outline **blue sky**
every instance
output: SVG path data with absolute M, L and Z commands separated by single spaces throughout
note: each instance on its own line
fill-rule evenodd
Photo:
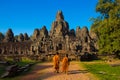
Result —
M 76 31 L 76 26 L 80 26 L 82 28 L 83 26 L 87 26 L 90 29 L 91 24 L 93 23 L 88 20 L 92 17 L 97 17 L 98 15 L 95 10 L 95 6 L 96 6 L 98 0 L 0 0 L 0 32 L 1 32 L 5 34 L 9 27 L 10 28 L 13 30 L 15 36 L 21 33 L 25 33 L 25 32 L 29 34 L 30 35 L 32 35 L 35 28 L 39 28 L 40 29 L 44 24 L 47 27 L 48 31 L 51 29 L 52 22 L 55 20 L 56 14 L 58 10 L 62 10 L 64 16 L 65 22 L 66 20 L 69 24 L 69 28 L 71 29 L 75 29 Z

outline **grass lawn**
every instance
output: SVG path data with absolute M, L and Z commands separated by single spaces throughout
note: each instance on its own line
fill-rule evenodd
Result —
M 93 61 L 91 62 L 81 62 L 84 67 L 90 72 L 100 79 L 101 80 L 120 80 L 120 66 L 113 67 L 106 63 L 101 61 Z
M 36 61 L 30 59 L 25 57 L 23 57 L 21 61 L 16 63 L 20 66 L 25 66 L 27 64 L 32 63 L 36 63 Z

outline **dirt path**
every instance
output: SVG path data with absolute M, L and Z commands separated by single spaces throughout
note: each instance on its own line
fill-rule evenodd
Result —
M 88 71 L 84 69 L 80 66 L 79 65 L 78 63 L 80 62 L 71 62 L 69 68 L 69 70 L 68 75 L 63 73 L 54 73 L 53 70 L 54 72 L 52 65 L 52 63 L 47 63 L 37 64 L 34 68 L 32 72 L 22 77 L 21 80 L 96 80 Z

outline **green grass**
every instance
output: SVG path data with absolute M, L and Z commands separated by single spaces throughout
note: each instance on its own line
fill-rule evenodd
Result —
M 110 66 L 110 65 L 103 62 L 104 63 L 99 62 L 101 63 L 95 61 L 95 63 L 86 62 L 82 62 L 82 64 L 88 71 L 92 73 L 96 76 L 101 80 L 120 80 L 120 66 L 114 67 Z
M 37 62 L 26 57 L 23 57 L 21 61 L 16 63 L 20 66 L 25 66 L 27 64 L 31 63 L 35 63 Z

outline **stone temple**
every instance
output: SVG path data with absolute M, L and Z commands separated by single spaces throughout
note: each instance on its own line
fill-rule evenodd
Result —
M 49 32 L 46 28 L 46 26 L 44 26 L 40 29 L 35 29 L 32 36 L 30 37 L 28 37 L 27 33 L 23 34 L 22 33 L 18 36 L 14 36 L 14 35 L 11 29 L 9 29 L 4 37 L 5 38 L 0 39 L 0 54 L 1 58 L 0 59 L 4 58 L 4 56 L 10 56 L 14 58 L 18 58 L 18 59 L 22 57 L 22 56 L 26 56 L 34 59 L 43 60 L 51 60 L 53 55 L 58 51 L 61 57 L 68 53 L 70 59 L 79 59 L 81 55 L 82 55 L 87 52 L 88 53 L 96 53 L 98 49 L 97 40 L 98 39 L 96 35 L 96 34 L 91 31 L 89 31 L 87 27 L 83 27 L 82 30 L 79 26 L 75 29 L 77 30 L 71 29 L 70 31 L 69 26 L 69 25 L 67 21 L 65 21 L 62 11 L 58 11 L 56 16 L 56 20 L 52 23 L 51 29 Z

